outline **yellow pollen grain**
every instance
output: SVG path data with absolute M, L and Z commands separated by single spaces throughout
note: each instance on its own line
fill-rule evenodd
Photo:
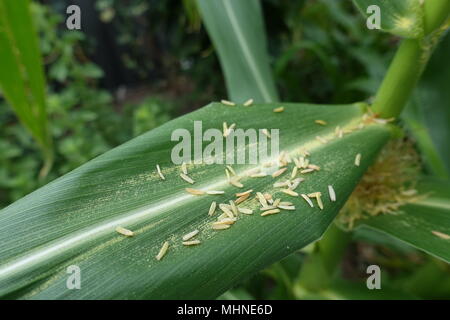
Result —
M 279 176 L 284 173 L 287 169 L 288 168 L 284 168 L 280 169 L 276 171 L 272 174 L 272 177 L 275 178 Z
M 229 209 L 227 205 L 223 204 L 220 204 L 219 207 L 227 216 L 227 217 L 232 218 L 234 218 L 234 216 L 233 212 Z
M 323 120 L 315 120 L 315 123 L 323 126 L 327 125 L 327 122 Z
M 261 192 L 257 192 L 256 194 L 259 201 L 263 207 L 264 207 L 268 206 L 267 202 L 265 198 Z
M 213 201 L 210 206 L 208 213 L 209 216 L 212 216 L 215 212 L 217 204 L 215 201 Z
M 225 193 L 225 191 L 214 190 L 211 190 L 206 192 L 208 195 L 220 195 Z
M 195 181 L 191 178 L 190 177 L 183 173 L 181 173 L 180 176 L 183 180 L 191 184 L 194 184 Z
M 445 240 L 449 240 L 450 239 L 450 235 L 437 231 L 431 231 L 434 235 L 440 238 Z
M 355 158 L 354 164 L 356 165 L 354 166 L 360 166 L 361 156 L 361 155 L 362 154 L 358 153 Z
M 280 210 L 278 209 L 271 209 L 273 210 L 263 211 L 265 212 L 261 213 L 261 216 L 264 216 L 276 214 L 280 212 Z
M 230 225 L 235 223 L 236 222 L 236 218 L 225 218 L 223 219 L 222 219 L 218 221 L 213 223 L 213 225 L 219 225 L 223 224 Z
M 223 122 L 223 135 L 225 138 L 228 132 L 228 129 L 227 122 Z
M 321 192 L 316 192 L 308 194 L 308 197 L 315 197 L 318 205 L 321 210 L 323 210 L 323 204 L 321 198 L 321 194 L 322 196 Z
M 230 177 L 231 179 L 230 174 L 228 170 L 228 169 L 225 168 L 226 178 L 227 176 L 227 181 L 230 181 Z
M 187 175 L 188 174 L 187 167 L 185 162 L 183 162 L 181 166 L 181 170 L 183 174 Z
M 268 130 L 266 129 L 262 129 L 262 131 L 261 132 L 269 138 L 271 138 L 271 136 Z
M 199 240 L 193 240 L 189 241 L 183 241 L 182 244 L 186 246 L 190 246 L 197 245 L 201 243 Z
M 135 235 L 133 231 L 130 230 L 119 226 L 120 227 L 116 227 L 115 231 L 120 234 L 128 237 L 131 237 Z
M 278 208 L 284 210 L 291 210 L 291 211 L 296 209 L 295 206 L 290 206 L 278 205 Z
M 162 180 L 166 180 L 165 179 L 164 175 L 163 175 L 159 165 L 158 163 L 156 166 L 158 174 Z
M 309 197 L 305 194 L 301 194 L 302 198 L 311 206 L 309 207 L 314 207 L 313 203 Z
M 244 191 L 246 192 L 236 193 L 236 197 L 241 197 L 251 193 L 252 191 L 253 193 L 253 189 L 249 189 L 251 190 Z
M 237 105 L 233 102 L 226 100 L 221 100 L 221 103 L 228 106 L 234 106 Z
M 336 201 L 336 196 L 335 191 L 332 185 L 328 185 L 329 196 L 331 201 L 334 202 Z
M 243 202 L 249 198 L 250 194 L 246 194 L 242 196 L 237 199 L 236 198 L 235 204 L 237 205 Z
M 186 241 L 191 239 L 196 236 L 199 232 L 200 231 L 196 229 L 196 230 L 193 231 L 189 233 L 184 235 L 182 238 L 183 241 Z
M 222 224 L 217 224 L 219 225 L 214 225 L 213 224 L 212 229 L 217 230 L 224 230 L 230 228 L 230 225 Z
M 233 168 L 229 165 L 226 166 L 226 167 L 229 171 L 231 174 L 235 176 L 236 174 L 236 173 Z
M 316 165 L 312 164 L 310 164 L 309 163 L 308 168 L 311 169 L 318 171 L 320 170 L 320 167 Z
M 238 181 L 234 179 L 230 179 L 229 182 L 231 184 L 236 187 L 241 188 L 245 187 L 244 186 L 243 184 Z
M 241 213 L 249 215 L 254 213 L 253 212 L 251 209 L 245 208 L 238 208 L 238 211 Z
M 262 172 L 254 174 L 252 174 L 249 176 L 252 178 L 257 178 L 266 177 L 267 175 L 266 173 Z
M 187 192 L 193 195 L 201 195 L 205 194 L 205 192 L 201 190 L 190 188 L 185 188 L 186 192 Z
M 295 166 L 292 171 L 291 175 L 291 179 L 294 179 L 297 174 L 298 170 L 298 168 L 299 167 Z
M 169 242 L 167 240 L 162 246 L 155 258 L 159 261 L 165 256 L 168 250 L 169 246 Z
M 263 195 L 265 199 L 269 201 L 270 200 L 272 200 L 272 195 L 268 193 L 264 193 Z
M 298 193 L 290 189 L 282 189 L 281 191 L 284 193 L 295 197 L 299 195 Z
M 234 215 L 236 216 L 238 215 L 238 211 L 234 201 L 232 200 L 229 201 L 231 209 Z

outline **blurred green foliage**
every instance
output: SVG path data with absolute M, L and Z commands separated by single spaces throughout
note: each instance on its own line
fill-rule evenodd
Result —
M 269 34 L 269 48 L 275 58 L 274 63 L 276 82 L 279 85 L 283 101 L 301 101 L 319 103 L 348 103 L 367 99 L 367 91 L 374 92 L 382 78 L 390 58 L 394 53 L 396 40 L 378 32 L 368 32 L 365 28 L 365 22 L 350 1 L 339 1 L 329 0 L 311 1 L 281 2 L 269 0 L 265 2 L 266 23 Z M 272 15 L 285 18 L 281 19 L 270 18 Z
M 68 172 L 117 145 L 126 141 L 171 119 L 174 108 L 172 101 L 155 96 L 147 98 L 137 103 L 128 103 L 116 104 L 111 93 L 99 87 L 98 82 L 104 72 L 86 58 L 83 51 L 85 37 L 82 32 L 58 30 L 57 25 L 62 22 L 62 17 L 54 13 L 47 7 L 34 4 L 33 9 L 36 24 L 41 35 L 41 48 L 45 61 L 48 81 L 51 85 L 48 96 L 47 106 L 51 124 L 51 133 L 55 141 L 55 163 L 50 175 L 40 182 L 37 177 L 42 160 L 34 141 L 16 119 L 13 112 L 4 101 L 0 101 L 0 150 L 0 208 L 24 196 L 40 186 Z

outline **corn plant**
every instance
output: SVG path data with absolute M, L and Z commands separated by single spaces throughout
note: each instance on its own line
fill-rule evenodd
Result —
M 383 12 L 382 30 L 404 38 L 373 101 L 341 105 L 322 105 L 280 102 L 270 67 L 261 8 L 258 0 L 197 0 L 197 6 L 219 57 L 231 101 L 213 102 L 198 110 L 169 122 L 126 143 L 94 159 L 0 211 L 0 294 L 1 298 L 62 299 L 195 299 L 215 298 L 258 271 L 311 244 L 313 248 L 300 271 L 296 297 L 319 296 L 330 286 L 332 276 L 355 229 L 374 229 L 398 239 L 445 262 L 450 262 L 450 216 L 449 207 L 450 183 L 423 174 L 416 152 L 400 124 L 400 116 L 434 49 L 449 25 L 450 0 L 395 0 L 354 0 L 364 14 L 368 5 L 377 4 Z M 193 135 L 195 121 L 202 121 L 203 129 L 222 128 L 226 122 L 225 134 L 232 123 L 239 129 L 280 129 L 280 149 L 283 154 L 266 165 L 241 164 L 230 167 L 221 164 L 192 163 L 174 164 L 170 153 L 177 144 L 170 137 L 180 127 Z M 68 269 L 76 265 L 81 272 L 82 282 L 80 291 L 67 288 Z M 419 143 L 419 151 L 427 155 L 436 154 L 433 144 Z M 444 166 L 438 160 L 428 162 L 432 172 L 445 172 Z M 404 121 L 411 124 L 415 118 L 410 115 Z

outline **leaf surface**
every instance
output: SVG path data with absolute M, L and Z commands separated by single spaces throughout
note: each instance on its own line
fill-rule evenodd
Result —
M 215 1 L 197 0 L 201 15 L 219 58 L 225 78 L 227 87 L 230 97 L 233 101 L 242 103 L 251 98 L 258 102 L 273 102 L 279 100 L 270 67 L 267 49 L 266 35 L 260 2 L 256 0 L 243 1 L 239 0 L 219 0 Z
M 229 107 L 218 103 L 213 103 L 197 111 L 169 122 L 106 153 L 0 211 L 0 297 L 7 298 L 62 299 L 129 299 L 191 299 L 216 297 L 245 278 L 321 237 L 378 151 L 390 136 L 390 127 L 374 124 L 356 130 L 363 112 L 361 105 L 330 105 L 286 104 L 284 113 L 273 113 L 274 104 Z M 289 171 L 275 179 L 271 177 L 253 178 L 244 176 L 255 165 L 233 165 L 234 170 L 242 177 L 243 189 L 228 184 L 223 164 L 207 164 L 188 165 L 189 176 L 196 182 L 193 186 L 179 178 L 180 166 L 171 162 L 171 150 L 179 142 L 170 140 L 175 129 L 185 128 L 192 133 L 194 120 L 202 120 L 203 132 L 209 128 L 221 129 L 223 120 L 245 129 L 280 129 L 280 150 L 297 157 L 299 148 L 305 148 L 311 153 L 310 162 L 321 167 L 320 171 L 297 175 L 306 178 L 297 189 L 302 193 L 321 192 L 325 210 L 309 207 L 302 198 L 288 196 L 272 186 L 275 181 L 284 181 L 289 178 L 293 165 L 289 163 Z M 236 198 L 234 194 L 250 189 L 268 193 L 294 203 L 296 210 L 264 217 L 260 216 L 259 205 L 253 197 L 240 205 L 254 210 L 253 215 L 239 215 L 237 222 L 229 230 L 215 231 L 210 228 L 219 213 L 212 217 L 207 214 L 212 200 L 222 204 Z M 65 283 L 70 275 L 65 272 L 70 265 L 80 266 L 82 290 L 68 290 Z M 195 229 L 201 231 L 195 238 L 201 241 L 200 245 L 188 247 L 182 245 L 181 237 Z M 205 190 L 223 190 L 226 194 L 194 196 L 184 190 L 188 187 Z M 165 241 L 170 241 L 169 251 L 160 262 L 154 258 Z M 114 231 L 117 225 L 135 231 L 135 237 L 125 237 Z M 335 126 L 354 130 L 340 138 L 335 137 Z M 330 202 L 327 187 L 332 184 L 338 197 L 336 202 Z M 364 154 L 360 167 L 353 165 L 356 153 Z M 159 164 L 166 179 L 161 181 L 155 168 Z M 327 127 L 315 123 L 316 118 L 328 121 Z M 331 140 L 325 144 L 318 142 L 316 135 Z M 274 161 L 274 168 L 262 168 L 270 173 L 278 169 Z M 248 142 L 240 151 L 249 147 Z

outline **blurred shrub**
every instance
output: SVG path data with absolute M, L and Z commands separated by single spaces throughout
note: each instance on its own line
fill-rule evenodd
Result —
M 293 1 L 264 0 L 265 19 L 269 36 L 269 48 L 275 58 L 274 63 L 274 69 L 276 80 L 281 92 L 282 100 L 287 101 L 297 101 L 317 103 L 348 103 L 364 100 L 377 89 L 390 59 L 394 52 L 396 39 L 380 32 L 367 30 L 365 26 L 365 22 L 350 1 L 322 0 L 313 1 L 307 0 Z
M 171 103 L 162 98 L 148 98 L 142 102 L 131 103 L 123 105 L 116 104 L 111 93 L 98 87 L 98 81 L 103 75 L 103 71 L 87 59 L 82 48 L 84 36 L 81 32 L 57 30 L 62 18 L 41 5 L 34 5 L 33 9 L 36 23 L 41 34 L 41 46 L 46 66 L 49 85 L 47 105 L 54 139 L 56 156 L 54 168 L 48 177 L 43 181 L 37 181 L 37 174 L 41 166 L 41 158 L 34 142 L 24 128 L 19 124 L 12 111 L 4 101 L 0 101 L 0 151 L 0 208 L 5 206 L 53 179 L 64 174 L 91 159 L 143 132 L 151 129 L 169 120 L 174 109 Z

